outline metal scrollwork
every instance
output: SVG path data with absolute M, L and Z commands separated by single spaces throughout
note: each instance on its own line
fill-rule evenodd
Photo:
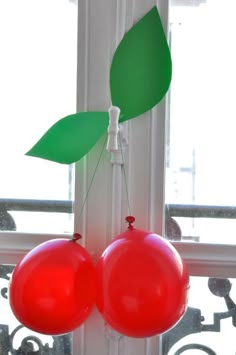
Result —
M 209 278 L 208 283 L 208 287 L 212 294 L 218 297 L 224 298 L 228 310 L 224 312 L 219 312 L 213 313 L 213 324 L 201 324 L 205 320 L 202 315 L 200 310 L 195 308 L 189 307 L 186 312 L 184 316 L 177 325 L 168 332 L 163 335 L 162 340 L 162 348 L 163 354 L 167 355 L 170 349 L 182 339 L 187 336 L 193 334 L 204 332 L 221 332 L 221 320 L 228 318 L 232 318 L 232 325 L 236 328 L 236 305 L 231 298 L 229 294 L 231 290 L 231 282 L 227 279 L 213 278 Z M 193 349 L 198 349 L 203 351 L 207 354 L 212 355 L 216 355 L 215 351 L 211 349 L 207 346 L 202 344 L 187 344 L 178 349 L 175 353 L 175 355 L 179 355 L 188 350 Z
M 10 280 L 10 276 L 9 276 L 12 272 L 14 268 L 14 266 L 10 265 L 1 265 L 0 263 L 0 278 L 7 279 L 5 280 Z
M 14 266 L 10 265 L 0 265 L 0 278 L 8 281 L 10 280 L 10 276 L 9 276 L 12 272 L 14 268 Z M 3 287 L 0 291 L 2 297 L 6 299 L 8 299 L 8 289 L 7 287 Z
M 24 338 L 23 339 L 19 348 L 18 349 L 14 349 L 13 342 L 15 337 L 20 330 L 24 328 L 22 325 L 17 326 L 9 336 L 9 350 L 12 355 L 34 355 L 32 354 L 48 355 L 52 354 L 51 350 L 48 345 L 49 344 L 43 345 L 42 341 L 37 337 L 35 336 L 28 336 Z M 36 345 L 38 349 L 36 351 L 35 346 Z
M 190 344 L 188 345 L 182 346 L 180 349 L 175 352 L 175 355 L 179 355 L 183 353 L 184 351 L 189 350 L 200 350 L 205 352 L 206 354 L 211 355 L 217 355 L 215 351 L 214 351 L 208 347 L 204 345 L 200 344 Z
M 0 230 L 5 231 L 3 230 L 15 231 L 16 229 L 16 225 L 14 220 L 10 213 L 5 210 L 1 210 L 0 213 Z
M 29 336 L 23 339 L 20 347 L 16 352 L 17 355 L 21 355 L 25 354 L 30 355 L 36 354 L 45 355 L 49 355 L 50 353 L 50 349 L 47 343 L 45 346 L 44 346 L 40 340 L 40 339 L 34 336 Z M 40 348 L 37 350 L 34 349 L 34 344 L 35 344 Z
M 18 325 L 9 335 L 9 329 L 8 325 L 0 324 L 0 355 L 63 355 L 72 355 L 72 339 L 71 334 L 67 334 L 60 336 L 51 336 L 52 342 L 51 346 L 47 343 L 44 344 L 39 335 L 30 335 L 30 330 L 26 330 L 29 335 L 24 336 L 25 332 L 20 334 L 20 330 L 27 329 L 22 325 Z M 11 265 L 0 265 L 0 278 L 10 281 L 10 275 L 15 267 Z M 7 299 L 7 287 L 3 287 L 0 291 L 2 297 Z M 18 343 L 18 348 L 13 345 Z M 21 336 L 23 338 L 21 341 Z
M 9 288 L 5 287 L 1 289 L 1 296 L 6 299 L 8 299 L 8 289 Z
M 69 334 L 61 336 L 53 336 L 53 344 L 51 348 L 48 343 L 44 344 L 43 343 L 40 338 L 34 335 L 30 335 L 22 339 L 19 349 L 15 349 L 13 343 L 16 336 L 18 332 L 25 328 L 21 325 L 18 325 L 8 337 L 8 341 L 5 341 L 5 345 L 8 344 L 8 351 L 13 355 L 57 355 L 61 354 L 66 355 L 72 355 L 71 338 Z

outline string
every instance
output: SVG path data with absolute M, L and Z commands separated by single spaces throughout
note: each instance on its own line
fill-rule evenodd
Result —
M 98 160 L 96 165 L 91 179 L 82 205 L 81 208 L 78 218 L 78 222 L 83 214 L 84 208 L 88 199 L 89 194 L 99 165 L 105 148 L 107 140 L 107 135 L 105 135 L 105 136 L 101 151 L 100 152 Z M 131 215 L 131 210 L 129 196 L 128 187 L 126 170 L 125 166 L 125 162 L 121 135 L 119 130 L 118 135 L 120 143 L 120 148 L 122 160 L 122 165 L 123 165 L 122 169 L 125 187 L 126 198 L 127 200 L 128 214 Z
M 81 217 L 86 203 L 88 198 L 89 193 L 91 189 L 91 187 L 93 183 L 97 170 L 100 162 L 106 145 L 107 139 L 107 135 L 105 135 L 105 137 L 100 154 L 96 165 L 91 179 L 89 184 L 88 189 L 85 196 L 80 212 L 78 217 L 78 221 L 79 221 Z
M 123 168 L 122 168 L 124 180 L 126 196 L 128 208 L 128 214 L 131 215 L 131 211 L 130 204 L 128 188 L 127 177 L 125 165 L 124 155 L 122 142 L 120 130 L 119 129 L 118 135 L 120 143 L 120 148 L 122 160 L 122 164 Z

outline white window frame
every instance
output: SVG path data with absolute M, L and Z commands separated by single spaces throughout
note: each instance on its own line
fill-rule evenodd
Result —
M 81 4 L 79 10 L 78 73 L 78 110 L 103 110 L 110 106 L 109 85 L 109 70 L 112 56 L 117 45 L 125 32 L 131 27 L 133 23 L 147 12 L 152 6 L 157 5 L 161 16 L 164 29 L 168 32 L 168 20 L 169 0 L 103 0 L 98 2 L 91 0 Z M 150 112 L 124 125 L 128 146 L 125 152 L 129 194 L 132 213 L 136 218 L 136 227 L 153 230 L 161 236 L 164 232 L 164 207 L 165 149 L 166 115 L 166 100 L 164 100 Z M 109 241 L 125 227 L 123 219 L 127 212 L 127 206 L 124 192 L 122 188 L 122 177 L 121 166 L 117 163 L 110 163 L 106 155 L 96 179 L 96 189 L 91 192 L 83 222 L 75 228 L 79 231 L 83 230 L 88 250 L 97 258 L 101 253 Z M 235 254 L 236 246 L 222 245 L 213 245 L 175 242 L 173 244 L 180 253 L 187 265 L 191 276 L 233 277 L 236 269 Z M 96 311 L 87 323 L 82 342 L 81 354 L 93 354 L 96 347 L 96 353 L 103 354 L 107 352 L 107 346 L 104 322 Z M 159 337 L 148 339 L 138 339 L 125 338 L 122 351 L 120 352 L 119 341 L 110 338 L 108 354 L 151 355 L 161 354 L 161 342 Z M 87 157 L 83 164 L 77 164 L 77 199 L 83 200 L 95 157 L 98 153 L 95 148 Z
M 168 20 L 168 0 L 86 0 L 78 3 L 78 76 L 77 111 L 107 110 L 111 104 L 109 90 L 109 70 L 112 56 L 119 41 L 132 24 L 155 5 L 158 7 L 164 27 L 167 32 Z M 143 229 L 149 229 L 163 236 L 164 206 L 165 147 L 166 100 L 163 100 L 158 106 L 141 117 L 135 119 L 128 123 L 123 124 L 124 135 L 127 140 L 127 146 L 124 153 L 129 196 L 132 213 L 136 218 L 135 227 Z M 84 244 L 95 260 L 99 257 L 109 241 L 122 230 L 126 228 L 124 218 L 128 212 L 120 154 L 112 156 L 105 152 L 97 172 L 82 217 L 78 222 L 78 218 L 99 153 L 101 149 L 101 140 L 82 161 L 76 164 L 75 203 L 75 222 L 74 231 L 82 234 Z M 100 314 L 95 310 L 84 325 L 74 332 L 73 341 L 73 354 L 88 355 L 97 354 L 148 355 L 161 354 L 161 342 L 159 336 L 148 339 L 134 339 L 122 337 L 109 333 Z M 234 277 L 236 268 L 236 246 L 226 245 L 173 242 L 175 246 L 187 264 L 190 274 L 196 276 Z M 14 232 L 0 232 L 0 264 L 15 264 L 30 250 L 37 245 L 47 240 L 60 237 L 64 239 L 65 235 L 27 234 Z

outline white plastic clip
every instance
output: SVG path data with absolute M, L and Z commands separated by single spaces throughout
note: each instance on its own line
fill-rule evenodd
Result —
M 119 108 L 115 106 L 111 106 L 108 111 L 109 113 L 109 117 L 108 136 L 107 146 L 106 149 L 110 152 L 116 151 L 119 149 L 118 146 L 118 137 L 119 127 L 118 122 L 119 120 L 120 110 Z

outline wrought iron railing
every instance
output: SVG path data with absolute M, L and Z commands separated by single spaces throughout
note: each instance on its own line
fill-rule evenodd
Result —
M 195 342 L 178 346 L 180 340 L 189 335 L 193 335 L 199 333 L 209 332 L 220 333 L 221 329 L 221 321 L 228 318 L 232 318 L 232 326 L 236 328 L 236 305 L 230 296 L 231 284 L 228 279 L 208 278 L 208 287 L 210 291 L 214 296 L 222 297 L 225 299 L 226 309 L 224 312 L 217 312 L 213 314 L 213 322 L 210 324 L 204 324 L 204 317 L 200 309 L 189 307 L 184 316 L 176 326 L 162 336 L 162 351 L 163 355 L 168 355 L 173 346 L 177 345 L 177 349 L 173 355 L 179 355 L 188 350 L 200 350 L 206 354 L 211 355 L 219 355 L 209 346 Z M 42 355 L 72 355 L 72 347 L 71 334 L 59 336 L 52 336 L 52 341 L 50 345 L 40 335 L 30 334 L 30 330 L 26 330 L 22 325 L 18 325 L 10 332 L 8 324 L 0 324 L 0 355 L 31 355 L 35 354 Z M 4 279 L 9 281 L 9 276 L 12 272 L 14 267 L 10 265 L 0 265 L 0 279 Z M 7 299 L 7 287 L 2 287 L 0 291 L 2 299 Z M 20 330 L 25 329 L 26 336 L 20 338 Z M 17 337 L 19 346 L 15 346 Z
M 73 201 L 65 200 L 49 200 L 27 199 L 16 199 L 0 198 L 0 210 L 13 211 L 45 212 L 68 213 L 73 213 Z M 202 218 L 223 218 L 232 219 L 236 218 L 236 206 L 226 206 L 204 205 L 178 204 L 169 204 L 165 206 L 168 213 L 171 217 L 179 217 Z
M 181 229 L 174 217 L 199 218 L 205 218 L 236 219 L 236 206 L 189 205 L 169 204 L 166 207 L 166 220 L 165 237 L 166 237 L 172 240 L 178 240 L 185 239 L 181 232 Z M 66 213 L 70 214 L 73 213 L 73 201 L 69 200 L 48 200 L 26 199 L 8 199 L 0 199 L 0 230 L 9 230 L 13 231 L 17 229 L 16 223 L 11 214 L 11 211 L 32 212 L 61 213 Z M 195 241 L 196 237 L 190 237 Z
M 213 324 L 203 324 L 205 319 L 202 314 L 200 309 L 189 307 L 186 312 L 184 316 L 177 325 L 168 332 L 163 335 L 162 340 L 162 350 L 164 355 L 168 354 L 170 349 L 182 339 L 187 336 L 199 333 L 208 332 L 214 332 L 219 333 L 221 330 L 221 321 L 228 318 L 232 318 L 232 326 L 236 328 L 236 305 L 230 296 L 231 287 L 231 283 L 228 279 L 216 278 L 209 278 L 208 283 L 208 287 L 211 292 L 214 296 L 223 297 L 225 300 L 227 310 L 224 312 L 219 312 L 213 313 Z M 181 346 L 175 351 L 174 355 L 179 355 L 188 350 L 200 350 L 206 354 L 211 355 L 219 355 L 211 348 L 203 344 L 195 343 L 192 343 Z
M 208 284 L 209 290 L 216 296 L 224 297 L 227 308 L 225 312 L 218 313 L 214 313 L 214 320 L 212 324 L 203 324 L 204 320 L 200 309 L 189 307 L 185 315 L 179 323 L 168 332 L 163 335 L 162 348 L 164 355 L 168 354 L 171 348 L 187 335 L 206 332 L 220 332 L 222 318 L 232 318 L 232 326 L 236 327 L 236 306 L 229 294 L 230 293 L 231 285 L 228 279 L 216 279 L 210 278 Z M 70 337 L 67 335 L 60 337 L 53 337 L 53 345 L 43 344 L 40 338 L 29 336 L 22 340 L 21 346 L 15 350 L 13 346 L 13 340 L 17 333 L 23 326 L 18 326 L 13 332 L 9 333 L 8 325 L 0 325 L 0 344 L 1 355 L 10 354 L 14 355 L 23 354 L 32 354 L 49 355 L 56 354 L 71 355 L 71 346 Z M 9 230 L 16 230 L 15 222 L 10 213 L 11 211 L 40 212 L 73 213 L 73 201 L 51 200 L 7 199 L 0 199 L 0 229 Z M 223 218 L 232 219 L 236 218 L 236 206 L 219 206 L 181 205 L 171 204 L 166 206 L 166 230 L 171 239 L 181 239 L 181 231 L 174 217 L 198 218 Z M 197 349 L 210 355 L 216 355 L 215 351 L 206 345 L 197 343 L 191 343 L 180 347 L 174 354 L 179 355 L 188 350 Z M 12 270 L 12 266 L 0 266 L 0 278 L 9 279 L 9 274 Z M 7 290 L 3 288 L 1 292 L 2 297 L 7 297 Z M 38 350 L 35 350 L 35 345 Z
M 226 206 L 204 205 L 196 205 L 176 204 L 170 204 L 165 206 L 168 213 L 172 218 L 175 217 L 179 217 L 200 218 L 216 218 L 235 219 L 236 217 L 236 206 Z
M 35 354 L 42 355 L 72 355 L 72 347 L 71 334 L 68 334 L 60 336 L 52 336 L 52 340 L 50 345 L 41 338 L 43 337 L 39 334 L 36 336 L 35 334 L 31 334 L 31 331 L 26 329 L 23 325 L 18 325 L 10 332 L 8 324 L 0 324 L 0 355 L 31 355 Z M 0 279 L 4 279 L 8 281 L 13 270 L 15 266 L 9 265 L 0 265 Z M 7 287 L 2 287 L 0 291 L 2 299 L 8 299 L 8 291 Z M 27 335 L 22 338 L 20 334 L 23 329 Z M 17 342 L 19 345 L 16 349 Z
M 67 213 L 72 213 L 73 209 L 73 201 L 65 200 L 48 200 L 26 199 L 2 199 L 4 198 L 0 199 L 0 211 L 17 211 L 40 212 L 46 212 Z
M 15 221 L 10 213 L 11 211 L 32 212 L 39 212 L 73 213 L 73 201 L 65 200 L 47 200 L 25 199 L 0 199 L 0 230 L 11 231 L 15 231 L 17 228 Z

